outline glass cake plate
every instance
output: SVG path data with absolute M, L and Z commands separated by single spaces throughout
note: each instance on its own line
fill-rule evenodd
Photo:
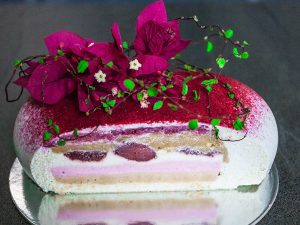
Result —
M 32 224 L 52 225 L 57 224 L 65 225 L 74 224 L 79 224 L 83 225 L 92 224 L 113 224 L 148 225 L 165 224 L 184 225 L 189 224 L 198 225 L 209 224 L 230 225 L 256 224 L 267 214 L 274 202 L 278 192 L 279 184 L 279 179 L 277 169 L 274 163 L 270 172 L 263 182 L 258 186 L 243 186 L 235 190 L 202 191 L 198 192 L 174 192 L 130 193 L 71 195 L 62 196 L 44 193 L 23 171 L 20 163 L 17 158 L 11 168 L 9 180 L 10 190 L 12 198 L 17 208 L 24 217 Z

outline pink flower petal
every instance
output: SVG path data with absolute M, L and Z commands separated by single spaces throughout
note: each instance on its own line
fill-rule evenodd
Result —
M 111 45 L 113 44 L 111 43 L 103 42 L 100 42 L 96 43 L 92 46 L 87 49 L 88 52 L 95 55 L 95 56 L 100 57 L 103 63 L 104 64 L 105 64 L 111 61 L 115 58 L 114 51 L 111 49 L 115 47 Z
M 140 63 L 142 66 L 137 71 L 135 70 L 131 70 L 132 76 L 136 77 L 136 76 L 148 74 L 154 74 L 158 72 L 158 71 L 162 71 L 168 68 L 168 63 L 165 59 L 158 56 L 148 55 L 141 55 L 137 57 L 137 59 Z
M 123 50 L 122 45 L 122 40 L 118 24 L 119 23 L 115 22 L 112 27 L 111 32 L 112 30 L 112 35 L 113 37 L 117 48 L 122 51 Z
M 43 102 L 47 104 L 55 104 L 57 103 L 68 94 L 70 94 L 74 89 L 74 84 L 72 84 L 73 80 L 66 76 L 67 69 L 64 64 L 59 61 L 48 60 L 45 64 L 41 64 L 34 70 L 27 83 L 26 87 L 30 93 L 32 97 L 38 101 Z
M 160 55 L 161 52 L 163 48 L 164 40 L 165 36 L 164 35 L 164 28 L 159 24 L 153 21 L 149 21 L 138 31 L 136 37 L 134 41 L 134 47 L 136 51 L 139 55 L 146 54 L 156 55 Z
M 30 76 L 23 76 L 19 78 L 15 81 L 13 82 L 16 84 L 24 88 L 26 88 L 29 80 L 30 78 Z
M 154 21 L 149 21 L 139 30 L 136 36 L 134 43 L 134 47 L 138 55 L 155 55 L 160 56 L 168 60 L 184 49 L 189 45 L 190 41 L 180 40 L 179 25 L 178 21 L 173 21 L 165 23 L 160 24 Z
M 78 99 L 79 107 L 80 111 L 85 112 L 86 112 L 93 109 L 94 107 L 91 101 L 92 100 L 88 100 L 88 94 L 86 92 L 85 88 L 79 84 L 78 85 L 77 95 Z
M 77 51 L 87 44 L 86 40 L 74 33 L 66 30 L 60 30 L 46 37 L 44 40 L 50 54 L 57 54 L 57 50 L 60 49 L 64 51 L 70 51 L 70 48 L 76 49 L 76 51 Z
M 159 0 L 151 4 L 142 10 L 139 15 L 137 21 L 136 28 L 136 32 L 146 23 L 149 21 L 155 21 L 159 23 L 162 23 L 167 22 L 167 15 L 165 7 L 163 0 Z
M 87 51 L 96 56 L 99 57 L 104 65 L 111 61 L 113 62 L 115 66 L 116 66 L 122 71 L 123 71 L 127 70 L 129 63 L 127 56 L 117 49 L 113 43 L 107 43 L 101 42 L 103 43 L 96 43 L 87 50 Z
M 166 48 L 163 52 L 161 56 L 162 57 L 166 59 L 170 59 L 170 58 L 175 56 L 175 55 L 183 50 L 189 45 L 191 41 L 187 40 L 181 40 L 174 43 L 174 44 L 169 46 L 169 48 Z

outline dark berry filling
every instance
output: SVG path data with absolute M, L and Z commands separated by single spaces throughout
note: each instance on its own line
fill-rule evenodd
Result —
M 106 157 L 107 153 L 106 152 L 98 151 L 68 151 L 63 155 L 72 160 L 77 160 L 89 162 L 92 161 L 100 161 L 102 160 Z
M 145 145 L 136 143 L 128 143 L 119 147 L 115 150 L 115 154 L 125 158 L 129 160 L 132 160 L 140 162 L 144 161 L 148 161 L 156 157 L 156 153 L 152 149 Z

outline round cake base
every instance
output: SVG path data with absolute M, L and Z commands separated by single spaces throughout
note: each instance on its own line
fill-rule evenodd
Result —
M 213 202 L 215 206 L 214 212 L 210 215 L 214 218 L 205 218 L 205 222 L 211 222 L 208 224 L 214 224 L 227 225 L 233 222 L 236 224 L 256 224 L 265 216 L 272 206 L 277 196 L 279 185 L 278 171 L 274 163 L 269 174 L 259 186 L 245 186 L 241 187 L 236 190 L 216 191 L 194 192 L 175 192 L 166 194 L 171 200 L 176 199 L 184 202 L 194 200 L 190 196 L 197 196 L 201 195 L 201 210 L 206 210 L 203 203 L 208 202 L 210 208 Z M 61 207 L 71 197 L 67 195 L 57 197 L 53 194 L 46 194 L 24 173 L 21 164 L 17 158 L 13 164 L 10 172 L 9 183 L 12 199 L 20 213 L 32 224 L 41 224 L 41 221 L 47 221 L 47 224 L 69 224 L 70 221 L 62 220 L 54 209 Z M 149 200 L 153 200 L 158 201 L 157 206 L 161 207 L 161 202 L 166 200 L 157 196 L 164 196 L 158 192 L 156 193 L 134 193 L 135 197 L 142 201 L 144 200 L 146 207 Z M 185 221 L 191 219 L 187 212 L 186 219 L 184 213 L 180 220 L 182 221 L 163 221 L 179 225 L 188 222 L 196 222 L 194 221 Z M 104 194 L 93 194 L 94 199 L 103 199 Z M 153 221 L 149 221 L 149 225 L 153 222 L 158 225 L 160 218 L 152 218 Z M 118 204 L 117 199 L 124 194 L 115 194 L 116 204 Z M 78 195 L 78 202 L 86 198 Z M 103 211 L 99 213 L 99 219 L 103 218 Z M 226 210 L 228 204 L 235 208 Z M 72 201 L 76 200 L 77 196 L 73 194 Z M 199 210 L 199 205 L 195 204 L 195 210 Z M 125 224 L 133 221 L 120 221 Z M 152 205 L 151 211 L 155 210 L 155 205 Z M 185 210 L 184 206 L 180 206 L 181 210 Z M 174 210 L 166 208 L 158 210 Z M 109 220 L 114 220 L 120 218 L 109 218 Z M 249 212 L 247 208 L 252 209 L 256 209 Z M 86 218 L 88 224 L 90 218 Z M 85 218 L 80 218 L 81 222 Z M 235 199 L 237 204 L 233 203 Z M 149 220 L 146 217 L 144 221 Z M 189 211 L 191 206 L 189 205 Z M 165 207 L 170 207 L 166 205 Z M 45 213 L 45 208 L 47 209 Z

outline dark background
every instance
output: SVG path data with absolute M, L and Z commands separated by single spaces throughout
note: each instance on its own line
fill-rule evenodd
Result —
M 300 185 L 300 142 L 299 138 L 300 96 L 300 26 L 300 1 L 261 1 L 257 0 L 241 1 L 188 1 L 170 0 L 166 2 L 169 18 L 184 16 L 198 15 L 199 20 L 205 24 L 217 23 L 234 29 L 236 38 L 246 39 L 251 44 L 249 61 L 236 61 L 229 64 L 224 72 L 248 85 L 254 89 L 267 101 L 274 113 L 278 124 L 279 134 L 279 147 L 275 162 L 279 170 L 280 182 L 279 194 L 274 205 L 266 216 L 259 224 L 263 225 L 268 224 L 300 224 L 300 201 L 299 197 Z M 22 104 L 26 99 L 27 93 L 16 103 L 5 103 L 4 86 L 12 70 L 13 63 L 16 59 L 45 52 L 46 50 L 43 44 L 43 37 L 59 29 L 69 29 L 85 37 L 89 37 L 97 41 L 111 41 L 110 28 L 114 21 L 118 21 L 121 28 L 123 39 L 128 41 L 133 39 L 134 35 L 136 17 L 139 11 L 152 1 L 87 1 L 83 4 L 78 1 L 60 1 L 53 4 L 53 1 L 29 1 L 0 1 L 0 146 L 0 224 L 10 225 L 27 224 L 14 206 L 10 197 L 8 185 L 8 177 L 10 168 L 15 157 L 12 138 L 13 127 L 17 112 Z M 184 55 L 193 62 L 203 66 L 210 60 L 198 55 L 203 52 L 203 47 L 192 46 Z M 182 36 L 195 39 L 199 35 L 194 26 L 182 26 Z M 10 93 L 17 93 L 17 88 L 13 88 Z

